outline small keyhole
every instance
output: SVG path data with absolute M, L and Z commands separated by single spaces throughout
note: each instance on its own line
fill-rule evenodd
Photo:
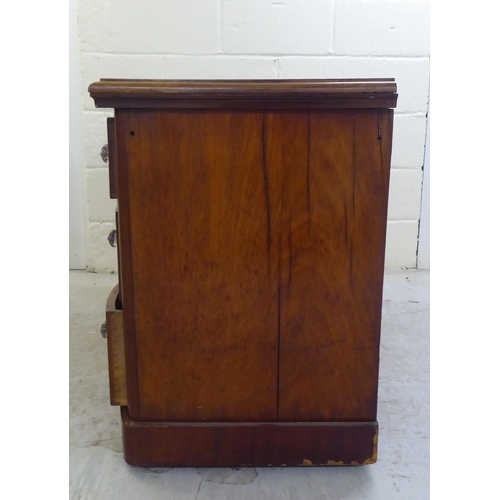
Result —
M 135 135 L 135 132 L 134 131 L 130 131 L 130 135 L 133 136 Z

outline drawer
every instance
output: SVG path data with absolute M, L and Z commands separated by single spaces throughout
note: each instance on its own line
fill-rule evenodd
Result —
M 110 399 L 111 405 L 127 406 L 127 392 L 126 379 L 125 356 L 124 331 L 123 322 L 123 311 L 118 308 L 122 306 L 119 299 L 119 285 L 116 285 L 109 296 L 106 305 L 106 325 L 108 356 L 109 383 L 110 391 Z
M 115 123 L 114 118 L 107 118 L 108 153 L 109 177 L 109 194 L 111 199 L 118 199 L 118 181 L 117 176 L 116 153 L 115 128 Z
M 118 272 L 117 272 L 119 280 L 119 295 L 120 299 L 123 297 L 122 282 L 121 259 L 120 242 L 119 216 L 118 205 L 115 211 L 115 223 L 116 231 L 114 243 L 115 243 L 117 250 L 117 256 Z M 121 310 L 121 304 L 119 308 Z

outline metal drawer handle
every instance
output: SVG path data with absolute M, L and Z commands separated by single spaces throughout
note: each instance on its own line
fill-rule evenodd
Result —
M 113 229 L 109 234 L 107 238 L 109 243 L 112 247 L 116 247 L 117 243 L 117 233 L 116 229 Z
M 108 163 L 108 146 L 106 143 L 101 149 L 100 155 L 104 163 Z

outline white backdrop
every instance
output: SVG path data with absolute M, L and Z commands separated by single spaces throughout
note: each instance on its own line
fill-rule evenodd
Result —
M 70 0 L 69 8 L 70 12 L 69 33 L 69 67 L 70 71 L 69 80 L 69 129 L 70 135 L 69 158 L 69 269 L 85 269 L 86 262 L 85 257 L 85 241 L 86 227 L 85 220 L 87 215 L 84 210 L 83 202 L 84 196 L 82 177 L 84 167 L 81 126 L 82 111 L 81 82 L 79 56 L 77 12 L 77 0 Z
M 356 1 L 350 0 L 193 0 L 182 2 L 175 0 L 78 0 L 78 43 L 80 71 L 79 76 L 83 106 L 79 109 L 82 128 L 83 161 L 82 172 L 84 181 L 80 191 L 83 202 L 86 242 L 85 265 L 89 270 L 99 272 L 116 272 L 116 250 L 109 246 L 105 237 L 114 226 L 115 202 L 108 198 L 107 167 L 100 158 L 99 151 L 106 142 L 106 117 L 111 115 L 111 110 L 97 110 L 87 92 L 88 85 L 101 78 L 191 78 L 196 79 L 263 78 L 267 79 L 389 77 L 396 78 L 399 96 L 395 117 L 387 237 L 386 268 L 416 268 L 422 193 L 422 172 L 426 131 L 429 87 L 429 2 L 413 0 Z

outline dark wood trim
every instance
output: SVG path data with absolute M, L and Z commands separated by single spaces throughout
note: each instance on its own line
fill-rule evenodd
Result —
M 395 108 L 397 100 L 397 87 L 393 78 L 380 79 L 297 80 L 196 80 L 192 81 L 180 80 L 131 80 L 105 79 L 91 84 L 88 89 L 97 107 L 158 108 L 208 108 L 271 109 L 358 108 Z
M 178 99 L 127 97 L 116 97 L 108 95 L 103 95 L 95 98 L 97 108 L 118 108 L 137 109 L 151 108 L 160 109 L 234 109 L 243 110 L 248 109 L 257 110 L 290 109 L 304 110 L 313 109 L 335 109 L 339 108 L 346 109 L 373 109 L 394 108 L 396 96 L 386 96 L 362 98 L 356 97 L 347 97 L 331 99 L 320 98 L 314 99 L 307 98 L 299 99 L 255 99 L 251 101 L 240 99 L 231 100 L 227 99 Z
M 121 261 L 120 238 L 120 233 L 119 214 L 118 203 L 115 209 L 115 225 L 117 233 L 116 237 L 117 255 L 117 261 L 118 267 L 117 272 L 119 281 L 118 286 L 119 284 L 119 293 L 117 305 L 117 309 L 123 310 L 122 303 L 123 292 L 122 289 L 122 271 Z
M 111 199 L 118 199 L 118 182 L 117 178 L 116 155 L 116 142 L 115 137 L 114 118 L 108 116 L 107 121 L 108 151 L 109 184 L 109 191 Z
M 377 456 L 378 422 L 349 422 L 265 423 L 240 423 L 212 422 L 208 423 L 172 422 L 139 422 L 131 420 L 127 407 L 121 407 L 124 458 L 128 464 L 138 466 L 177 467 L 292 466 L 326 466 L 371 464 L 376 462 Z

